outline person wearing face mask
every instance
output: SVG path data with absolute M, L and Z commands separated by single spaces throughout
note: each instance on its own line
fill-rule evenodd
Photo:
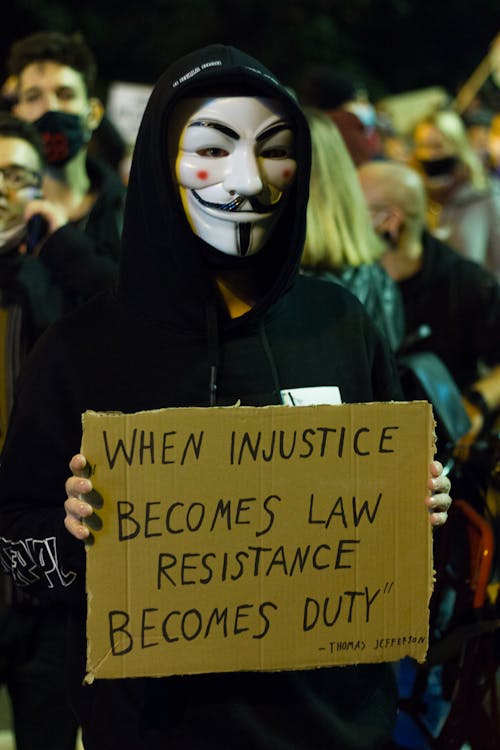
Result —
M 38 250 L 43 238 L 37 219 L 27 222 L 25 215 L 30 203 L 41 199 L 42 178 L 45 167 L 43 145 L 38 132 L 33 125 L 5 112 L 0 114 L 0 450 L 4 444 L 16 383 L 27 354 L 48 326 L 63 315 L 70 304 Z M 77 730 L 76 720 L 67 700 L 63 676 L 63 663 L 60 657 L 60 634 L 51 615 L 42 608 L 25 601 L 21 591 L 9 585 L 9 580 L 1 574 L 2 590 L 0 616 L 0 681 L 6 685 L 10 701 L 17 750 L 28 750 L 35 747 L 56 750 L 74 750 Z
M 412 334 L 425 324 L 431 334 L 416 345 L 418 350 L 430 350 L 439 356 L 448 368 L 463 395 L 464 403 L 471 422 L 471 429 L 460 441 L 456 451 L 466 460 L 475 441 L 491 423 L 500 408 L 500 286 L 493 274 L 475 262 L 465 258 L 430 233 L 426 226 L 426 195 L 423 181 L 413 168 L 393 162 L 373 162 L 358 167 L 358 173 L 375 229 L 384 240 L 387 248 L 379 261 L 397 283 L 403 298 L 407 333 Z
M 460 390 L 470 426 L 455 446 L 456 465 L 452 467 L 452 481 L 455 491 L 493 524 L 491 512 L 487 508 L 488 488 L 495 465 L 494 458 L 485 453 L 491 434 L 498 444 L 498 417 L 500 413 L 500 287 L 494 275 L 477 263 L 465 258 L 429 232 L 426 226 L 426 192 L 422 179 L 416 170 L 406 165 L 390 161 L 364 164 L 357 170 L 374 227 L 387 246 L 380 262 L 399 287 L 404 305 L 407 333 L 411 335 L 424 328 L 429 332 L 426 337 L 415 341 L 412 350 L 418 353 L 433 352 L 444 362 Z M 453 738 L 453 721 L 468 732 L 467 722 L 457 716 L 452 696 L 452 685 L 443 680 L 441 662 L 434 664 L 432 660 L 422 670 L 406 661 L 402 663 L 402 698 L 408 698 L 409 685 L 421 686 L 422 693 L 404 702 L 395 731 L 396 748 L 430 747 L 420 730 L 407 721 L 408 716 L 420 718 L 438 742 L 451 730 Z M 435 638 L 439 640 L 446 634 L 455 599 L 451 596 L 441 596 L 431 610 L 439 613 L 430 625 Z M 460 533 L 456 533 L 449 546 L 460 554 L 465 547 Z M 470 675 L 470 684 L 480 683 L 481 675 Z M 454 656 L 450 651 L 449 674 L 453 674 Z M 446 394 L 446 383 L 439 380 L 439 386 Z M 439 537 L 435 557 L 440 560 Z M 452 571 L 455 560 L 446 558 Z M 479 618 L 481 613 L 474 611 L 474 619 Z
M 80 449 L 82 412 L 88 408 L 126 412 L 171 407 L 242 405 L 261 406 L 284 403 L 286 393 L 305 388 L 312 404 L 316 385 L 339 388 L 344 403 L 400 398 L 397 374 L 387 346 L 358 300 L 341 286 L 298 275 L 305 231 L 310 161 L 310 136 L 305 116 L 292 95 L 263 64 L 234 47 L 214 43 L 175 61 L 157 81 L 144 113 L 135 146 L 128 187 L 118 288 L 102 294 L 54 325 L 34 352 L 26 369 L 0 467 L 0 558 L 6 563 L 13 550 L 29 537 L 50 545 L 57 568 L 47 588 L 43 564 L 31 570 L 32 594 L 65 606 L 69 614 L 70 688 L 87 750 L 130 750 L 236 748 L 251 750 L 342 748 L 348 750 L 382 748 L 389 738 L 395 715 L 395 687 L 390 664 L 290 672 L 204 674 L 152 679 L 97 680 L 91 685 L 81 685 L 85 669 L 85 544 L 90 538 L 93 490 Z M 435 461 L 430 469 L 428 498 L 421 498 L 434 526 L 446 521 L 450 484 Z M 32 472 L 20 471 L 32 456 Z
M 40 251 L 54 276 L 72 297 L 75 306 L 116 281 L 125 188 L 117 173 L 104 162 L 88 156 L 90 143 L 103 118 L 103 107 L 99 99 L 92 95 L 96 76 L 95 58 L 80 34 L 68 35 L 51 31 L 41 31 L 17 40 L 11 46 L 7 62 L 7 71 L 17 81 L 16 100 L 12 106 L 13 114 L 35 124 L 43 139 L 47 166 L 44 176 L 44 197 L 31 203 L 26 212 L 27 217 L 38 215 L 44 218 L 48 228 L 48 235 Z
M 500 280 L 500 184 L 489 176 L 484 166 L 470 144 L 464 122 L 458 114 L 451 110 L 441 110 L 417 123 L 413 131 L 413 145 L 412 164 L 423 178 L 428 200 L 427 223 L 432 233 L 466 257 L 486 267 Z

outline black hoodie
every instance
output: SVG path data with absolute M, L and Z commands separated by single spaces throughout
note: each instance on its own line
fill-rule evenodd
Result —
M 42 601 L 63 603 L 75 612 L 84 611 L 84 549 L 63 527 L 64 486 L 70 457 L 80 449 L 82 412 L 87 410 L 131 412 L 170 406 L 199 406 L 235 404 L 262 405 L 281 403 L 281 389 L 327 385 L 339 387 L 343 402 L 400 399 L 401 395 L 392 359 L 358 300 L 340 286 L 297 275 L 304 236 L 309 174 L 310 144 L 306 121 L 294 98 L 258 61 L 231 47 L 212 45 L 177 61 L 159 80 L 149 100 L 139 132 L 131 168 L 125 215 L 120 280 L 116 291 L 102 294 L 54 325 L 39 341 L 24 372 L 0 468 L 0 526 L 2 562 L 22 588 Z M 172 112 L 179 98 L 221 91 L 278 98 L 285 106 L 296 134 L 297 175 L 283 212 L 264 249 L 244 262 L 252 265 L 260 281 L 261 294 L 251 312 L 231 320 L 216 292 L 206 244 L 191 232 L 172 179 L 168 158 L 168 137 Z M 159 714 L 167 725 L 168 743 L 142 745 L 137 721 L 113 747 L 225 748 L 324 749 L 383 748 L 396 712 L 394 688 L 389 665 L 366 665 L 357 667 L 263 674 L 226 674 L 132 682 L 155 694 L 148 707 L 161 699 L 163 689 L 176 697 L 174 710 L 163 705 Z M 115 682 L 97 680 L 87 692 Z M 145 732 L 154 732 L 155 721 L 149 715 Z

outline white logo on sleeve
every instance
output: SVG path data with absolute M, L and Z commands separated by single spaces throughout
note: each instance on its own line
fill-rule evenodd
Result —
M 72 584 L 76 577 L 76 573 L 72 571 L 63 571 L 58 558 L 56 540 L 54 536 L 39 540 L 29 539 L 14 541 L 0 538 L 1 545 L 0 550 L 0 564 L 4 571 L 12 576 L 17 586 L 25 587 L 45 579 L 46 584 L 49 589 L 61 587 L 65 588 Z

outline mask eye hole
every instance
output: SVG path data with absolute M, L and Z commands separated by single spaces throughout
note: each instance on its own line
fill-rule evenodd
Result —
M 288 158 L 291 156 L 287 147 L 273 146 L 263 150 L 261 153 L 261 157 L 269 159 L 281 159 Z
M 222 158 L 227 156 L 230 154 L 227 150 L 220 147 L 207 147 L 201 148 L 196 150 L 196 154 L 203 157 L 210 158 Z

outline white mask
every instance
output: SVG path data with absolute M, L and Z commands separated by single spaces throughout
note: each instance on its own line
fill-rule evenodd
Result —
M 184 125 L 179 141 L 175 172 L 184 209 L 194 233 L 213 247 L 224 253 L 235 256 L 253 255 L 262 248 L 285 203 L 286 192 L 295 177 L 294 137 L 290 124 L 278 102 L 264 97 L 223 97 L 185 100 L 180 113 L 189 108 L 190 115 Z

